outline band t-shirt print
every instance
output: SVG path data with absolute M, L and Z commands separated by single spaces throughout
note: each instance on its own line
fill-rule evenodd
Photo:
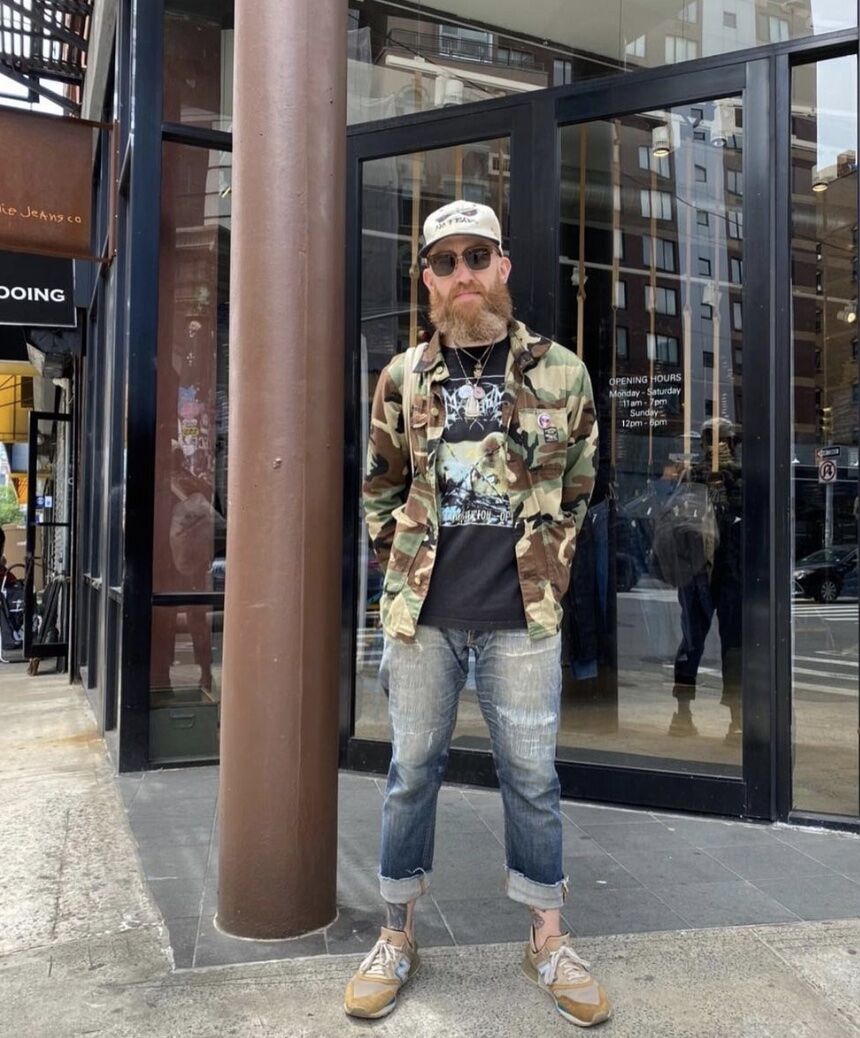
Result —
M 431 584 L 418 622 L 426 625 L 472 629 L 505 629 L 526 627 L 514 548 L 520 532 L 514 529 L 504 476 L 504 430 L 501 408 L 509 343 L 508 338 L 494 345 L 477 380 L 473 372 L 487 348 L 459 349 L 441 348 L 450 377 L 441 386 L 445 408 L 445 426 L 436 457 L 437 492 L 439 496 L 440 530 Z

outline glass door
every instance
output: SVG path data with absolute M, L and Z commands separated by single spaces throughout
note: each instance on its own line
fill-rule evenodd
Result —
M 459 198 L 491 205 L 499 216 L 506 251 L 516 253 L 510 287 L 516 304 L 525 309 L 529 300 L 531 248 L 525 247 L 529 223 L 528 156 L 524 109 L 517 107 L 479 119 L 459 120 L 453 133 L 450 120 L 440 123 L 435 121 L 395 134 L 368 134 L 352 137 L 352 166 L 361 187 L 354 196 L 356 241 L 351 254 L 356 262 L 348 277 L 354 292 L 351 324 L 354 331 L 356 471 L 347 499 L 360 517 L 354 532 L 354 640 L 352 644 L 354 675 L 353 725 L 347 737 L 376 745 L 384 755 L 389 737 L 387 704 L 377 677 L 382 648 L 379 606 L 383 575 L 371 550 L 359 503 L 361 469 L 366 452 L 372 396 L 380 373 L 393 356 L 431 333 L 426 292 L 418 263 L 419 240 L 426 216 L 444 203 Z M 471 680 L 463 694 L 454 744 L 484 747 L 485 730 Z
M 558 278 L 558 339 L 585 358 L 595 384 L 601 433 L 600 477 L 575 559 L 569 607 L 566 700 L 560 755 L 576 759 L 584 753 L 621 757 L 632 764 L 740 776 L 742 723 L 743 405 L 743 98 L 734 95 L 565 126 L 560 129 L 560 204 Z
M 343 760 L 353 767 L 384 767 L 388 749 L 387 706 L 376 676 L 381 644 L 377 607 L 382 578 L 368 550 L 366 530 L 355 520 L 372 390 L 383 365 L 425 327 L 426 308 L 416 262 L 420 224 L 433 207 L 460 195 L 497 206 L 513 266 L 512 283 L 516 316 L 581 356 L 591 373 L 601 426 L 598 483 L 577 549 L 563 630 L 564 692 L 557 765 L 565 795 L 768 818 L 772 785 L 770 584 L 769 397 L 760 391 L 744 406 L 745 387 L 770 384 L 769 259 L 770 68 L 766 60 L 620 83 L 596 84 L 495 106 L 483 116 L 417 118 L 413 127 L 350 133 L 352 163 L 350 285 L 355 393 L 346 410 L 355 445 L 346 509 L 354 551 L 344 615 Z M 449 764 L 449 777 L 492 783 L 489 741 L 469 683 L 462 701 Z
M 69 415 L 33 411 L 29 419 L 29 456 L 25 580 L 24 650 L 27 659 L 55 658 L 63 662 L 68 654 L 68 627 L 71 557 L 71 503 Z
M 741 813 L 766 810 L 766 801 L 750 791 L 769 765 L 744 767 L 745 751 L 768 738 L 757 722 L 769 692 L 752 679 L 751 633 L 759 622 L 751 609 L 750 589 L 764 561 L 751 548 L 767 515 L 750 513 L 749 444 L 767 429 L 768 396 L 752 393 L 753 408 L 743 402 L 751 371 L 767 370 L 768 334 L 759 332 L 767 293 L 764 264 L 756 267 L 756 285 L 764 285 L 749 324 L 748 220 L 763 217 L 747 208 L 750 182 L 762 184 L 761 147 L 748 162 L 751 125 L 767 125 L 762 92 L 748 91 L 747 69 L 738 64 L 716 79 L 709 73 L 679 77 L 650 85 L 640 96 L 621 88 L 608 96 L 564 100 L 558 108 L 558 222 L 556 286 L 556 339 L 583 357 L 593 378 L 600 431 L 600 460 L 597 484 L 575 557 L 564 632 L 564 705 L 558 755 L 598 791 L 609 786 L 599 770 L 610 766 L 641 777 L 657 801 L 690 795 L 685 804 Z

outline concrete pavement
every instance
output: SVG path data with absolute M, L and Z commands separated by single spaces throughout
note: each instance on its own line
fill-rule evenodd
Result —
M 392 1017 L 374 1024 L 351 1022 L 341 1014 L 342 988 L 356 964 L 356 956 L 329 955 L 250 965 L 174 971 L 165 926 L 146 885 L 112 772 L 82 693 L 57 676 L 29 678 L 12 666 L 0 672 L 0 924 L 0 1035 L 18 1038 L 63 1038 L 81 1035 L 159 1038 L 219 1036 L 340 1036 L 371 1030 L 381 1035 L 455 1036 L 571 1034 L 570 1026 L 553 1012 L 549 999 L 518 975 L 519 946 L 512 944 L 434 948 L 425 952 L 422 969 Z M 576 945 L 609 987 L 617 1015 L 599 1033 L 616 1038 L 703 1038 L 777 1036 L 860 1037 L 860 920 L 835 921 L 581 938 Z

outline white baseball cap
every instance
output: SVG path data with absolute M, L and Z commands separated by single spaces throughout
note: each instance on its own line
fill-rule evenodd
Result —
M 437 209 L 428 216 L 423 225 L 423 244 L 419 253 L 419 257 L 424 257 L 432 246 L 444 238 L 457 235 L 475 236 L 490 240 L 501 250 L 502 240 L 500 224 L 495 212 L 489 206 L 479 203 L 462 200 L 456 200 Z

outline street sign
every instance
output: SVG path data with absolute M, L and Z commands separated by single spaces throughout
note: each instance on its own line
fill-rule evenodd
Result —
M 836 458 L 840 456 L 841 450 L 841 446 L 830 446 L 828 447 L 821 447 L 816 450 L 816 454 L 819 461 L 825 459 L 832 458 Z
M 834 482 L 837 477 L 837 466 L 836 461 L 826 458 L 819 462 L 818 473 L 818 482 L 822 484 L 828 484 Z

